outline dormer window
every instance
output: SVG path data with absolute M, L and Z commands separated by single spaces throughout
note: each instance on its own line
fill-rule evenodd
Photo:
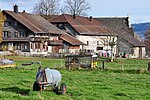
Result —
M 61 29 L 65 30 L 65 25 L 63 24 L 58 24 L 58 28 Z

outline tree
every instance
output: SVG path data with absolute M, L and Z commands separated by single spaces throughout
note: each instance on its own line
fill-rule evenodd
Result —
M 72 15 L 87 15 L 87 10 L 90 10 L 91 8 L 89 3 L 85 0 L 66 0 L 65 3 L 64 9 L 63 7 L 61 11 L 64 13 L 68 13 Z
M 1 11 L 0 12 L 0 42 L 2 42 L 2 30 L 3 32 L 2 28 L 3 30 L 3 25 L 6 18 L 5 17 Z
M 144 41 L 146 45 L 146 51 L 147 55 L 149 55 L 150 57 L 150 28 L 148 28 L 148 30 L 144 33 L 145 39 L 145 41 Z
M 34 14 L 47 15 L 54 15 L 59 13 L 59 2 L 58 4 L 59 0 L 40 0 L 38 3 L 37 2 L 33 8 L 33 12 Z
M 118 40 L 117 37 L 118 39 L 117 35 L 118 36 L 117 34 L 112 32 L 113 33 L 109 33 L 109 35 L 105 36 L 101 37 L 103 36 L 97 36 L 99 37 L 95 36 L 99 41 L 100 43 L 98 44 L 100 44 L 107 47 L 106 51 L 108 54 L 109 48 L 110 46 L 111 58 L 111 62 L 113 62 L 114 54 L 113 56 L 114 52 L 114 48 L 117 44 Z
M 114 54 L 113 56 L 114 52 L 113 53 L 114 49 L 114 48 L 116 45 L 119 49 L 120 44 L 119 43 L 122 39 L 132 35 L 128 34 L 129 32 L 129 28 L 130 28 L 128 24 L 129 24 L 128 21 L 128 16 L 126 19 L 120 18 L 99 18 L 98 21 L 99 19 L 101 23 L 108 28 L 109 28 L 110 33 L 104 38 L 99 37 L 100 42 L 104 45 L 111 48 L 110 50 L 111 52 L 111 62 L 113 62 Z

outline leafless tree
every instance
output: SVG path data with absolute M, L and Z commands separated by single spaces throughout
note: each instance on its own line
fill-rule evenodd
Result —
M 108 52 L 110 49 L 111 53 L 111 62 L 113 62 L 113 57 L 114 51 L 113 53 L 114 49 L 114 48 L 118 41 L 117 38 L 118 38 L 117 34 L 113 33 L 115 34 L 111 33 L 110 34 L 103 37 L 99 36 L 97 37 L 96 35 L 96 37 L 99 41 L 100 43 L 99 44 L 107 47 L 106 51 Z M 110 47 L 110 48 L 109 49 L 109 47 Z
M 62 13 L 68 13 L 72 15 L 87 15 L 87 11 L 91 9 L 90 4 L 85 0 L 67 0 L 63 3 L 66 3 L 64 4 L 65 6 L 61 9 Z
M 6 15 L 5 17 L 3 13 L 2 12 L 2 11 L 0 11 L 0 44 L 2 42 L 2 38 L 3 26 L 6 19 Z
M 59 1 L 61 0 L 40 0 L 38 3 L 37 2 L 33 8 L 33 12 L 34 14 L 47 15 L 53 15 L 58 14 L 59 10 Z
M 145 41 L 144 41 L 146 45 L 146 51 L 149 56 L 150 56 L 150 26 L 147 31 L 144 33 L 145 39 Z
M 109 28 L 109 35 L 105 36 L 105 38 L 98 37 L 101 43 L 102 44 L 106 46 L 107 46 L 107 49 L 110 45 L 111 51 L 111 62 L 113 62 L 114 55 L 112 54 L 114 53 L 113 50 L 115 46 L 119 46 L 119 41 L 121 41 L 123 37 L 127 37 L 128 36 L 127 33 L 129 32 L 129 28 L 128 23 L 124 23 L 129 21 L 123 21 L 125 20 L 129 20 L 127 19 L 122 20 L 122 18 L 111 18 L 113 19 L 109 18 L 99 18 L 98 21 L 99 19 L 101 23 L 108 28 Z

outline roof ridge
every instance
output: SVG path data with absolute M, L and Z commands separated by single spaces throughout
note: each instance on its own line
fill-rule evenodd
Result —
M 65 15 L 68 15 L 66 14 L 62 14 L 63 18 L 64 17 L 67 22 L 68 22 L 68 21 Z
M 19 19 L 15 17 L 11 14 L 13 11 L 5 10 L 6 13 L 9 14 L 9 15 L 22 24 L 26 27 L 32 31 L 34 30 L 30 29 L 30 27 L 27 26 L 21 21 Z M 20 19 L 25 21 L 22 17 L 20 17 L 20 15 L 16 14 L 17 15 L 17 17 L 20 17 Z M 32 23 L 28 22 L 30 24 L 33 25 L 33 27 L 35 27 L 35 25 L 32 24 Z M 9 13 L 10 12 L 10 13 Z M 20 12 L 19 12 L 20 13 Z M 32 14 L 31 14 L 32 15 Z M 27 21 L 26 21 L 27 22 Z
M 67 14 L 63 14 L 66 15 L 72 18 L 70 19 L 79 25 L 81 26 L 85 26 L 83 25 L 79 22 L 71 17 L 71 15 Z M 67 19 L 65 15 L 65 19 L 66 18 L 68 23 L 73 27 L 75 25 L 72 25 L 68 19 Z M 87 28 L 83 27 L 83 28 L 89 32 Z M 79 17 L 79 16 L 75 16 L 78 17 Z M 80 30 L 76 30 L 78 31 Z M 82 16 L 80 16 L 80 17 L 81 17 Z M 80 33 L 81 32 L 79 32 L 79 33 Z
M 39 15 L 38 16 L 34 14 L 20 13 L 18 13 L 18 14 L 12 11 L 5 11 L 3 12 L 16 20 L 20 23 L 25 27 L 30 30 L 34 33 L 53 33 L 57 34 L 60 33 L 61 30 L 60 30 L 55 26 L 50 23 L 45 19 Z

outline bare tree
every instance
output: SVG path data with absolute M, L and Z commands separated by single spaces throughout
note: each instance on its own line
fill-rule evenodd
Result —
M 33 8 L 33 12 L 34 14 L 47 15 L 54 15 L 59 13 L 59 0 L 40 0 L 38 3 L 37 2 Z
M 109 46 L 111 48 L 110 52 L 111 50 L 111 62 L 113 62 L 114 55 L 112 54 L 114 54 L 113 50 L 114 52 L 114 47 L 117 46 L 119 47 L 119 41 L 123 40 L 121 39 L 129 36 L 131 35 L 127 35 L 129 31 L 129 27 L 128 23 L 125 22 L 128 22 L 128 19 L 124 19 L 124 20 L 121 18 L 99 18 L 98 21 L 99 19 L 101 23 L 108 28 L 109 28 L 110 33 L 106 36 L 104 37 L 106 38 L 98 37 L 102 45 L 103 44 L 105 47 L 106 45 L 108 49 Z
M 114 54 L 113 56 L 114 52 L 113 53 L 115 45 L 117 45 L 118 39 L 116 38 L 118 38 L 117 34 L 116 34 L 112 32 L 113 33 L 108 34 L 110 35 L 102 36 L 95 36 L 99 41 L 100 43 L 99 44 L 107 47 L 106 52 L 108 53 L 109 50 L 111 53 L 111 62 L 113 62 Z
M 146 45 L 146 49 L 147 55 L 149 55 L 150 57 L 150 26 L 147 31 L 144 33 L 145 39 L 145 41 L 144 41 Z
M 66 0 L 65 3 L 64 9 L 63 7 L 61 11 L 64 13 L 68 13 L 72 15 L 87 15 L 87 11 L 91 9 L 90 4 L 85 0 Z
M 0 42 L 2 42 L 2 32 L 3 30 L 2 29 L 4 28 L 2 28 L 6 19 L 6 18 L 0 10 Z

